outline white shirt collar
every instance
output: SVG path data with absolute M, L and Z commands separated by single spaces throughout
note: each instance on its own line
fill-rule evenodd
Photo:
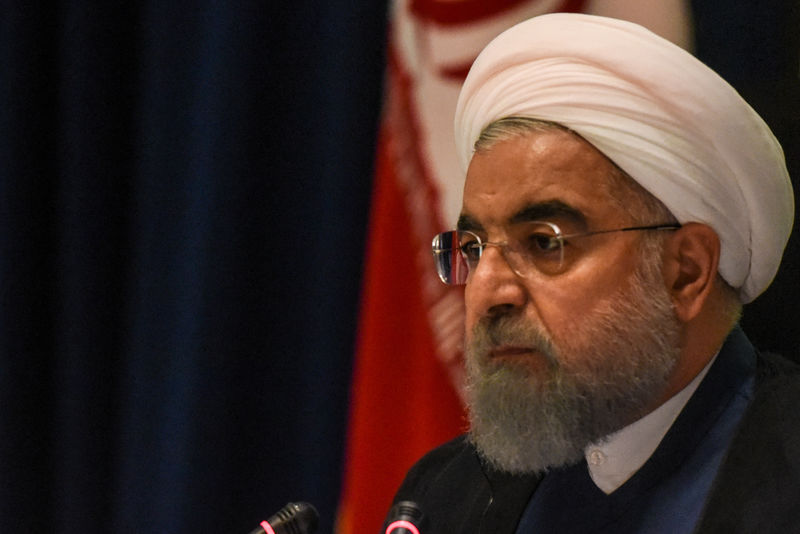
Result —
M 624 483 L 646 462 L 656 449 L 664 436 L 697 388 L 715 359 L 716 355 L 699 374 L 683 389 L 655 410 L 597 443 L 591 444 L 585 448 L 585 456 L 591 477 L 597 487 L 609 495 Z

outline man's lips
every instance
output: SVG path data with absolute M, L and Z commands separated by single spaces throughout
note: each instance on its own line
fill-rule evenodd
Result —
M 491 359 L 512 359 L 520 357 L 526 357 L 538 353 L 538 351 L 531 347 L 505 345 L 501 345 L 490 350 L 489 354 Z
M 491 349 L 488 353 L 488 364 L 493 367 L 520 367 L 536 373 L 547 372 L 547 369 L 554 369 L 556 365 L 550 358 L 547 353 L 532 346 L 498 345 Z

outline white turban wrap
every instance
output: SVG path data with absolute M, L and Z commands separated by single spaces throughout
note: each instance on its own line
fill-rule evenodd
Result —
M 794 210 L 793 193 L 782 149 L 765 123 L 729 84 L 686 51 L 636 24 L 597 16 L 561 13 L 539 16 L 512 27 L 493 40 L 476 59 L 463 86 L 456 109 L 455 130 L 458 155 L 465 171 L 473 154 L 473 146 L 483 129 L 495 120 L 510 116 L 530 117 L 559 123 L 580 134 L 665 204 L 680 222 L 702 222 L 712 227 L 721 239 L 720 275 L 739 292 L 742 302 L 750 302 L 763 292 L 775 276 L 792 227 Z

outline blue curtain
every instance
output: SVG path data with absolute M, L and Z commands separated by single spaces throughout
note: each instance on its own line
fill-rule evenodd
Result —
M 247 532 L 289 500 L 309 500 L 321 511 L 321 532 L 331 532 L 339 484 L 361 265 L 384 62 L 387 6 L 373 0 L 347 2 L 171 1 L 49 3 L 24 0 L 3 3 L 0 18 L 0 479 L 0 532 Z
M 6 0 L 0 10 L 0 532 L 131 533 L 247 532 L 289 500 L 309 500 L 321 511 L 321 533 L 331 532 L 339 487 L 360 276 L 385 51 L 386 5 L 374 0 L 354 2 L 172 1 L 107 2 Z M 787 2 L 719 2 L 696 2 L 700 55 L 738 85 L 777 130 L 798 177 L 797 10 Z M 800 342 L 796 318 L 776 310 L 797 309 L 800 250 L 794 237 L 784 271 L 759 310 L 745 314 L 746 326 L 765 347 L 791 353 Z M 752 12 L 765 11 L 763 34 L 753 35 Z

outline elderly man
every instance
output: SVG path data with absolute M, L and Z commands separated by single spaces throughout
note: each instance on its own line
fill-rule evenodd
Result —
M 467 172 L 458 229 L 435 236 L 432 249 L 440 277 L 447 284 L 465 284 L 469 434 L 428 453 L 408 474 L 395 499 L 413 502 L 422 514 L 422 533 L 719 532 L 800 532 L 800 378 L 793 363 L 757 352 L 737 325 L 742 305 L 756 298 L 774 278 L 793 223 L 793 193 L 780 146 L 762 120 L 727 83 L 685 51 L 632 23 L 584 15 L 558 14 L 533 18 L 501 34 L 479 55 L 463 87 L 456 112 L 456 141 Z

